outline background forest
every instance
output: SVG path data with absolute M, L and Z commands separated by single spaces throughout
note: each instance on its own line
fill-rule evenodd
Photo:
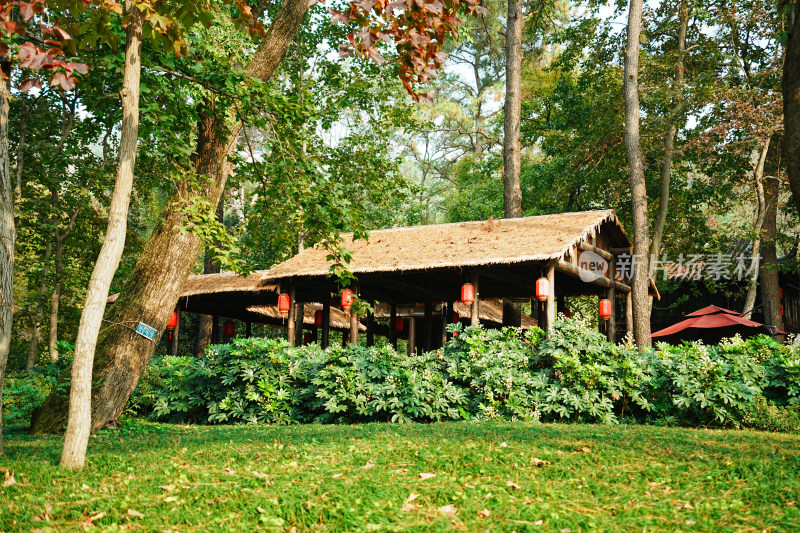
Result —
M 398 78 L 397 52 L 387 43 L 379 44 L 385 63 L 338 53 L 353 25 L 331 22 L 329 8 L 344 8 L 336 3 L 311 7 L 283 62 L 267 83 L 245 85 L 245 65 L 256 44 L 229 14 L 239 8 L 221 4 L 185 34 L 189 53 L 177 57 L 160 39 L 143 40 L 139 147 L 124 254 L 110 290 L 116 293 L 134 269 L 169 197 L 184 191 L 194 160 L 198 131 L 210 95 L 241 126 L 233 166 L 219 205 L 186 192 L 184 229 L 200 236 L 205 247 L 192 272 L 264 269 L 333 234 L 398 226 L 504 217 L 503 145 L 506 74 L 506 4 L 487 0 L 485 17 L 464 18 L 459 40 L 447 43 L 447 69 L 428 83 L 420 102 L 413 101 Z M 672 0 L 645 5 L 640 65 L 641 138 L 655 256 L 728 252 L 732 247 L 763 255 L 762 269 L 794 271 L 800 227 L 791 202 L 785 167 L 781 86 L 788 11 L 773 2 L 702 2 Z M 124 28 L 120 24 L 90 48 L 75 51 L 89 69 L 71 92 L 44 82 L 42 90 L 12 91 L 9 130 L 17 235 L 14 286 L 14 317 L 9 370 L 34 367 L 58 358 L 58 341 L 74 342 L 89 277 L 103 242 L 113 185 L 122 112 L 118 97 L 122 82 Z M 524 3 L 521 78 L 521 184 L 523 216 L 612 207 L 629 227 L 633 220 L 624 142 L 623 53 L 625 46 L 625 5 L 558 1 Z M 268 21 L 280 7 L 264 1 L 259 7 Z M 32 74 L 14 70 L 12 88 Z

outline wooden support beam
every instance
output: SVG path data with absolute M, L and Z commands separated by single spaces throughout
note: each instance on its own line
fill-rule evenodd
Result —
M 634 326 L 633 321 L 633 310 L 632 295 L 630 292 L 626 294 L 626 328 L 627 332 L 632 334 Z
M 611 261 L 614 257 L 611 253 L 598 247 L 586 242 L 582 241 L 578 243 L 578 248 L 581 250 L 590 252 L 594 253 L 607 261 Z
M 429 289 L 421 286 L 395 280 L 385 277 L 372 277 L 362 279 L 361 282 L 365 289 L 368 287 L 374 287 L 379 290 L 384 290 L 389 289 L 409 295 L 412 300 L 421 296 L 430 298 L 433 300 L 445 300 L 452 295 L 436 290 Z
M 390 338 L 390 342 L 394 349 L 397 349 L 397 344 L 398 332 L 396 328 L 397 322 L 397 306 L 395 303 L 391 303 L 390 308 L 390 322 L 389 326 Z
M 607 331 L 607 337 L 610 342 L 615 343 L 616 341 L 616 284 L 614 284 L 607 290 L 607 297 L 611 303 L 611 316 L 609 320 Z M 609 262 L 609 269 L 610 277 L 612 280 L 616 278 L 616 259 L 613 255 Z
M 633 248 L 629 247 L 612 247 L 608 249 L 611 253 L 616 255 L 621 254 L 630 254 Z
M 179 345 L 179 337 L 181 321 L 181 310 L 180 306 L 176 306 L 175 311 L 177 315 L 177 320 L 176 325 L 171 335 L 169 351 L 168 353 L 171 355 L 178 355 Z
M 371 300 L 369 303 L 373 310 L 373 312 L 368 313 L 366 320 L 366 324 L 367 346 L 374 346 L 375 323 L 374 310 L 375 306 L 375 301 Z
M 433 303 L 431 299 L 425 299 L 424 318 L 424 341 L 423 345 L 424 351 L 431 351 L 433 344 L 433 321 L 432 319 Z
M 416 353 L 416 319 L 412 316 L 408 318 L 408 328 L 409 332 L 408 335 L 408 339 L 407 354 L 412 355 Z
M 471 274 L 471 282 L 473 285 L 475 290 L 474 299 L 471 306 L 471 320 L 470 324 L 472 327 L 476 327 L 480 324 L 479 317 L 479 288 L 480 276 L 476 271 Z
M 212 314 L 212 323 L 211 344 L 219 344 L 220 334 L 219 320 L 220 320 L 219 314 Z
M 287 338 L 289 346 L 295 346 L 296 332 L 296 305 L 295 296 L 296 294 L 294 285 L 292 284 L 289 289 L 290 304 L 288 313 L 287 326 Z
M 507 300 L 502 301 L 503 306 L 502 325 L 512 327 L 521 327 L 521 304 Z
M 305 306 L 304 302 L 300 302 L 296 304 L 295 321 L 295 346 L 301 346 L 303 343 L 303 334 L 305 311 Z
M 351 306 L 350 313 L 350 342 L 353 344 L 358 344 L 359 334 L 359 316 Z M 358 296 L 359 292 L 358 284 L 354 283 L 352 288 L 354 295 Z
M 562 260 L 555 262 L 555 268 L 559 271 L 582 280 L 591 279 L 590 283 L 606 288 L 610 288 L 613 284 L 617 291 L 628 293 L 632 290 L 629 285 L 619 282 L 603 276 L 598 275 L 592 272 Z
M 331 302 L 330 293 L 326 291 L 323 298 L 322 321 L 322 327 L 320 343 L 321 347 L 325 349 L 329 346 L 330 336 L 330 316 Z
M 555 292 L 556 294 L 555 275 L 555 265 L 551 263 L 547 268 L 546 276 L 549 282 L 550 292 L 545 303 L 546 307 L 547 327 L 545 331 L 550 332 L 554 323 L 556 317 Z

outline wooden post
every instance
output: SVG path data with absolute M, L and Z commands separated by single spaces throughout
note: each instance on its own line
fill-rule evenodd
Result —
M 356 312 L 351 307 L 350 312 L 350 342 L 353 344 L 358 344 L 359 326 L 359 318 Z M 353 287 L 353 291 L 354 295 L 358 295 L 358 285 L 354 283 Z
M 295 289 L 294 285 L 291 285 L 289 290 L 290 302 L 287 323 L 287 338 L 289 346 L 295 346 L 296 332 L 296 312 Z
M 432 350 L 433 338 L 433 324 L 432 315 L 433 305 L 432 301 L 429 297 L 425 302 L 424 315 L 424 351 L 428 351 Z
M 367 333 L 367 346 L 374 346 L 374 328 L 375 324 L 374 317 L 375 302 L 376 301 L 372 300 L 369 302 L 374 311 L 370 313 L 366 316 L 367 322 L 366 326 L 367 328 L 366 335 Z
M 219 339 L 220 339 L 219 335 L 220 331 L 219 324 L 219 318 L 220 318 L 218 314 L 212 314 L 212 325 L 211 344 L 219 344 Z
M 453 310 L 453 302 L 447 302 L 443 303 L 442 314 L 442 319 L 441 340 L 440 347 L 445 345 L 447 341 L 447 324 L 450 322 Z
M 556 316 L 555 295 L 556 291 L 555 280 L 555 268 L 554 264 L 550 264 L 547 269 L 547 277 L 550 287 L 550 293 L 545 303 L 546 304 L 547 326 L 547 332 L 551 332 Z
M 471 319 L 470 326 L 476 327 L 480 324 L 479 319 L 479 274 L 475 272 L 471 274 L 471 283 L 473 284 L 475 291 L 474 300 L 471 306 Z
M 416 353 L 416 321 L 413 315 L 409 317 L 408 338 L 408 347 L 407 351 L 408 355 L 412 355 Z
M 538 327 L 546 332 L 548 330 L 546 306 L 546 303 L 537 299 L 532 299 L 532 305 L 537 311 L 537 317 Z
M 246 338 L 251 338 L 252 336 L 252 322 L 248 320 L 247 322 L 246 320 L 246 329 L 245 334 Z
M 181 319 L 181 309 L 178 305 L 175 310 L 177 316 L 177 320 L 176 325 L 172 333 L 172 337 L 170 340 L 170 349 L 169 351 L 170 355 L 178 355 L 179 343 L 179 338 Z
M 322 322 L 322 330 L 320 342 L 323 349 L 325 349 L 329 346 L 330 334 L 330 306 L 331 294 L 326 292 L 323 297 Z
M 397 318 L 397 307 L 396 303 L 391 303 L 390 310 L 390 325 L 389 323 L 390 341 L 391 344 L 396 350 L 397 346 L 398 333 L 396 328 Z
M 626 295 L 626 330 L 632 334 L 634 326 L 633 323 L 633 314 L 632 293 L 628 292 Z
M 607 292 L 607 296 L 611 303 L 611 316 L 608 323 L 607 334 L 608 340 L 615 344 L 616 340 L 616 287 L 613 283 Z M 616 265 L 615 258 L 612 254 L 609 264 L 609 276 L 612 280 L 616 280 Z
M 296 303 L 295 324 L 295 346 L 301 346 L 303 342 L 303 333 L 305 314 L 305 306 L 304 302 Z
M 521 327 L 521 304 L 507 300 L 503 300 L 503 314 L 502 318 L 503 322 L 503 326 L 517 327 Z
M 564 295 L 562 294 L 556 296 L 557 308 L 557 313 L 561 313 L 563 314 L 566 308 L 565 299 Z

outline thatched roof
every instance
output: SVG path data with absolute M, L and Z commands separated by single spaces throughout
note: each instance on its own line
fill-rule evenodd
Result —
M 268 317 L 269 319 L 281 320 L 287 317 L 287 313 L 281 313 L 276 305 L 265 305 L 263 306 L 251 306 L 247 308 L 247 311 Z M 350 320 L 348 316 L 338 308 L 330 307 L 330 327 L 336 329 L 349 329 L 350 325 Z M 315 311 L 322 311 L 323 305 L 319 303 L 306 303 L 304 306 L 304 325 L 314 326 Z M 359 324 L 359 331 L 366 331 L 366 325 Z
M 479 318 L 481 322 L 492 322 L 498 324 L 503 324 L 503 301 L 496 299 L 481 299 L 479 302 Z M 461 302 L 454 302 L 454 311 L 463 319 L 471 317 L 471 310 L 469 306 Z M 521 316 L 522 320 L 521 327 L 525 329 L 529 329 L 538 325 L 538 321 L 522 312 Z
M 407 227 L 370 231 L 369 241 L 352 239 L 352 234 L 344 235 L 344 247 L 352 252 L 352 261 L 346 266 L 352 273 L 395 272 L 417 271 L 441 268 L 504 265 L 564 258 L 571 247 L 596 235 L 603 224 L 608 223 L 617 227 L 623 240 L 627 240 L 613 210 L 599 210 L 520 218 Z M 331 265 L 327 259 L 328 252 L 320 245 L 304 251 L 270 270 L 269 277 L 274 280 L 291 277 L 328 275 Z M 622 246 L 629 243 L 620 242 L 612 244 Z
M 195 275 L 189 276 L 184 286 L 181 297 L 185 297 L 200 294 L 214 294 L 234 292 L 244 292 L 265 291 L 278 292 L 278 285 L 271 282 L 268 271 L 255 271 L 244 277 L 231 272 L 212 274 Z

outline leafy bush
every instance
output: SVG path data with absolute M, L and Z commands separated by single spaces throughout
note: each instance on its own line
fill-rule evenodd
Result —
M 59 361 L 42 366 L 36 367 L 31 371 L 17 371 L 6 374 L 3 392 L 3 423 L 9 425 L 24 425 L 29 423 L 32 411 L 41 404 L 50 393 L 57 382 L 58 376 L 71 364 L 74 345 L 60 340 L 57 345 L 59 353 Z

